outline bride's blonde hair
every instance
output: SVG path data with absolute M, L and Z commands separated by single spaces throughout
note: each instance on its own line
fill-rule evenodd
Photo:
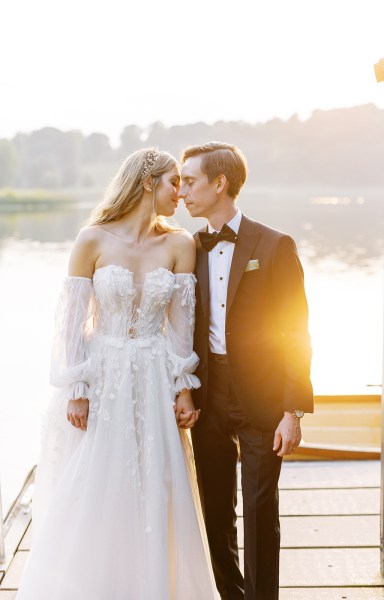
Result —
M 91 213 L 88 225 L 94 225 L 103 224 L 118 219 L 134 210 L 140 202 L 144 193 L 144 183 L 148 176 L 152 177 L 153 211 L 155 213 L 156 188 L 162 175 L 166 173 L 178 164 L 175 158 L 167 152 L 152 147 L 136 151 L 127 157 L 109 184 L 100 203 L 95 207 Z M 154 225 L 157 230 L 162 232 L 173 231 L 181 229 L 170 224 L 164 216 L 154 215 Z

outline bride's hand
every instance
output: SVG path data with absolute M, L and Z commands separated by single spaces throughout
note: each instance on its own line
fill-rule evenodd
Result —
M 194 426 L 199 417 L 200 413 L 200 409 L 196 410 L 194 406 L 190 390 L 184 388 L 181 392 L 176 399 L 174 407 L 177 425 L 181 428 L 190 428 Z
M 89 400 L 85 398 L 78 398 L 80 399 L 72 400 L 68 401 L 67 410 L 67 419 L 74 427 L 82 429 L 85 432 L 87 428 L 87 423 L 89 408 Z

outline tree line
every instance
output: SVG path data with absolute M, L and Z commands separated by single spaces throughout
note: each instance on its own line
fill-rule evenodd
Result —
M 179 158 L 185 146 L 213 140 L 227 141 L 238 145 L 247 156 L 249 167 L 249 182 L 256 184 L 289 184 L 378 185 L 384 184 L 384 111 L 371 104 L 361 106 L 324 111 L 318 109 L 305 121 L 300 120 L 296 114 L 286 121 L 276 118 L 264 123 L 251 124 L 239 121 L 231 122 L 219 121 L 212 125 L 201 122 L 185 125 L 165 126 L 159 121 L 145 129 L 130 124 L 122 131 L 118 148 L 113 148 L 107 135 L 100 133 L 93 133 L 87 136 L 79 131 L 63 131 L 49 126 L 30 133 L 19 133 L 11 139 L 0 139 L 0 187 L 61 189 L 66 188 L 86 188 L 103 186 L 126 155 L 141 147 L 154 146 L 167 150 Z

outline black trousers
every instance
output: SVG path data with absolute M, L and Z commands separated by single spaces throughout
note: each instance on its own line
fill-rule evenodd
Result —
M 279 566 L 280 532 L 278 506 L 278 483 L 281 467 L 281 460 L 272 449 L 274 432 L 260 432 L 247 422 L 231 387 L 227 364 L 217 364 L 211 356 L 209 363 L 208 386 L 208 406 L 192 433 L 198 481 L 216 583 L 222 600 L 277 600 L 279 591 Z M 243 499 L 244 533 L 244 579 L 240 571 L 239 565 L 236 518 L 237 490 L 237 465 L 240 450 L 241 460 L 241 480 Z

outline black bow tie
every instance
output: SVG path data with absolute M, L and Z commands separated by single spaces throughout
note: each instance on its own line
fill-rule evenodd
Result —
M 208 252 L 212 250 L 218 242 L 223 241 L 227 241 L 232 243 L 236 243 L 237 236 L 233 230 L 225 223 L 220 231 L 211 233 L 207 232 L 199 232 L 199 237 L 202 247 Z

